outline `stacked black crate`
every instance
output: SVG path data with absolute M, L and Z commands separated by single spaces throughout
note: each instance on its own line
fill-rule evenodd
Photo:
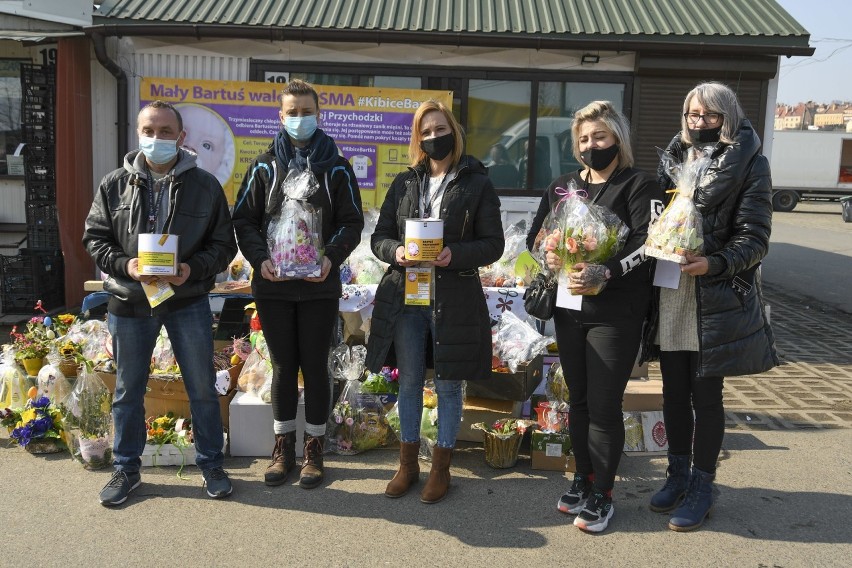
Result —
M 27 233 L 27 248 L 21 249 L 19 255 L 2 257 L 3 297 L 3 312 L 8 313 L 31 313 L 39 299 L 48 311 L 64 306 L 64 266 L 60 241 L 56 197 L 56 127 L 55 114 L 56 80 L 55 67 L 23 64 L 21 68 L 22 103 L 21 115 L 22 139 L 26 145 L 24 149 Z

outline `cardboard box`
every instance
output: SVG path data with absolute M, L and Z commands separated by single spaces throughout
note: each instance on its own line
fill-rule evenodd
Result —
M 662 410 L 663 399 L 662 386 L 662 381 L 658 379 L 633 379 L 628 381 L 623 400 L 622 411 L 655 411 Z
M 539 355 L 530 362 L 520 365 L 515 373 L 501 372 L 492 371 L 491 378 L 487 380 L 467 382 L 467 391 L 468 396 L 497 400 L 518 401 L 523 402 L 530 398 L 542 381 L 543 356 Z
M 189 398 L 182 381 L 178 380 L 172 381 L 166 381 L 149 378 L 148 385 L 149 389 L 145 396 L 144 403 L 146 417 L 165 415 L 170 411 L 177 416 L 186 417 L 191 417 Z M 241 365 L 228 370 L 231 381 L 228 393 L 219 397 L 220 412 L 224 429 L 229 430 L 229 406 L 237 391 L 235 387 Z M 98 372 L 98 375 L 113 394 L 115 391 L 116 375 L 112 373 Z
M 568 433 L 547 433 L 539 431 L 533 431 L 531 435 L 531 469 L 572 472 L 576 472 L 576 463 L 574 457 L 571 453 L 571 441 Z
M 271 404 L 263 402 L 259 397 L 242 392 L 238 392 L 231 402 L 230 407 L 230 456 L 270 457 L 275 443 L 273 428 L 273 414 Z M 296 420 L 297 424 L 296 437 L 296 457 L 301 457 L 303 453 L 303 447 L 302 443 L 305 424 L 305 418 L 304 397 L 300 395 Z
M 196 449 L 193 443 L 184 448 L 180 448 L 172 444 L 156 445 L 146 444 L 143 453 L 140 457 L 142 467 L 173 466 L 192 466 L 196 465 Z M 226 451 L 227 445 L 227 434 L 224 434 L 225 438 L 224 440 L 223 451 Z
M 520 417 L 522 403 L 512 401 L 467 397 L 464 403 L 461 426 L 457 438 L 459 440 L 475 442 L 480 442 L 484 439 L 482 432 L 471 428 L 472 424 L 482 422 L 489 424 L 501 419 L 516 417 Z

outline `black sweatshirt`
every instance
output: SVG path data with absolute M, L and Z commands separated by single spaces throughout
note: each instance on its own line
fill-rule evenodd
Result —
M 644 246 L 650 221 L 663 211 L 663 194 L 654 176 L 634 168 L 627 168 L 617 173 L 596 203 L 614 212 L 630 229 L 625 245 L 620 251 L 603 264 L 611 271 L 611 277 L 601 295 L 584 298 L 584 305 L 589 301 L 616 301 L 615 293 L 624 294 L 624 301 L 630 301 L 629 293 L 640 288 L 650 294 L 650 264 L 644 254 Z M 556 192 L 556 188 L 567 188 L 572 179 L 578 189 L 584 189 L 585 183 L 580 175 L 581 169 L 559 177 L 552 182 L 543 196 L 527 237 L 527 249 L 532 250 L 537 235 L 546 216 L 561 198 Z M 593 201 L 605 184 L 590 183 L 587 189 L 589 200 Z

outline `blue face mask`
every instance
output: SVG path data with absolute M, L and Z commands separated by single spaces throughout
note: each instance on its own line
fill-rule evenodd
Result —
M 306 141 L 310 139 L 317 129 L 317 119 L 316 115 L 309 115 L 305 116 L 287 116 L 284 120 L 284 126 L 287 133 L 291 138 L 297 141 Z
M 177 140 L 172 140 L 160 139 L 149 137 L 139 136 L 139 148 L 150 162 L 157 164 L 166 164 L 176 157 L 178 152 L 177 144 Z

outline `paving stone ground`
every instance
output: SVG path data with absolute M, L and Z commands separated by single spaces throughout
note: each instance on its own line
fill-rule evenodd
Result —
M 730 430 L 786 430 L 840 428 L 852 428 L 852 316 L 810 300 L 804 301 L 773 287 L 765 286 L 765 299 L 770 308 L 770 315 L 781 365 L 764 374 L 725 378 L 724 400 L 726 412 L 726 427 Z M 659 374 L 658 366 L 652 365 L 649 371 L 652 375 Z

